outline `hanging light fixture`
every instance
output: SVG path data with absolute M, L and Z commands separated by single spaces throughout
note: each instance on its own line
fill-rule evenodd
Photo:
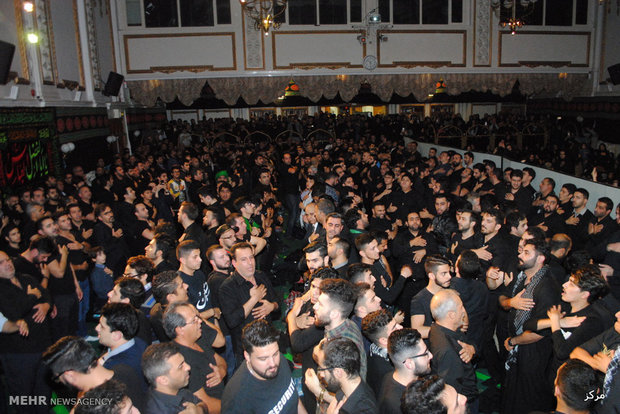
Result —
M 262 30 L 265 35 L 269 35 L 270 30 L 279 28 L 282 24 L 277 19 L 284 14 L 287 2 L 286 0 L 239 0 L 241 4 L 243 11 L 248 17 L 252 19 L 255 30 Z
M 517 0 L 491 0 L 491 6 L 499 17 L 501 16 L 501 7 L 509 11 L 510 15 L 499 22 L 499 25 L 510 30 L 512 35 L 515 35 L 517 30 L 525 25 L 524 18 L 533 12 L 535 4 L 538 0 L 519 0 L 519 5 L 523 10 L 518 17 L 517 14 Z

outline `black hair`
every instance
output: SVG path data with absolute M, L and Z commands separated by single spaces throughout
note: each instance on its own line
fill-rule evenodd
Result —
M 279 341 L 280 335 L 279 331 L 275 328 L 267 321 L 263 319 L 259 319 L 251 322 L 243 328 L 241 341 L 244 349 L 248 354 L 252 353 L 254 347 L 263 347 L 273 343 L 277 343 Z
M 355 343 L 351 339 L 342 337 L 337 337 L 327 341 L 323 346 L 324 356 L 324 363 L 325 367 L 330 369 L 339 368 L 343 369 L 351 379 L 352 378 L 359 376 L 361 367 L 360 356 L 360 351 Z
M 136 336 L 139 328 L 139 321 L 137 312 L 132 305 L 123 303 L 107 303 L 101 310 L 101 316 L 106 318 L 106 322 L 109 327 L 111 332 L 118 331 L 122 332 L 124 340 L 130 340 Z
M 141 281 L 135 278 L 131 277 L 121 277 L 114 282 L 114 284 L 119 286 L 120 294 L 122 299 L 129 298 L 130 305 L 134 307 L 135 309 L 139 309 L 144 301 L 145 297 L 145 290 L 144 286 Z

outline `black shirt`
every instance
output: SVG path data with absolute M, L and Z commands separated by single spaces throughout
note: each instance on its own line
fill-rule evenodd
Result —
M 269 413 L 290 414 L 296 414 L 298 407 L 298 394 L 286 359 L 281 354 L 278 373 L 274 379 L 260 380 L 250 373 L 245 361 L 240 366 L 226 386 L 222 398 L 222 413 L 229 414 L 265 414 Z
M 401 398 L 407 386 L 404 386 L 395 380 L 393 379 L 393 371 L 384 376 L 378 402 L 380 414 L 401 414 L 400 404 L 401 406 Z
M 376 400 L 372 390 L 362 379 L 357 388 L 349 396 L 344 404 L 338 413 L 345 414 L 377 414 L 378 410 Z M 336 398 L 339 402 L 344 398 L 344 394 L 342 391 L 337 391 Z
M 162 393 L 154 389 L 150 389 L 147 398 L 146 406 L 144 414 L 177 414 L 184 410 L 185 410 L 184 403 L 187 402 L 195 404 L 199 404 L 201 400 L 191 393 L 186 387 L 178 391 L 176 396 Z

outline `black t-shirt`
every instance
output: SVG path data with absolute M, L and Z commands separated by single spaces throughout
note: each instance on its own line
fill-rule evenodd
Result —
M 52 296 L 59 295 L 67 295 L 71 294 L 75 292 L 75 285 L 71 268 L 69 261 L 67 261 L 63 277 L 58 278 L 50 274 L 48 289 Z M 61 260 L 61 256 L 59 252 L 49 258 L 48 263 L 56 261 L 60 264 Z
M 13 263 L 15 268 L 15 272 L 18 273 L 28 275 L 33 277 L 39 284 L 43 278 L 43 276 L 36 265 L 26 260 L 23 256 L 19 256 L 13 259 Z
M 433 320 L 430 308 L 430 304 L 433 294 L 426 288 L 418 293 L 412 300 L 411 303 L 410 312 L 411 316 L 418 315 L 425 315 L 424 326 L 430 327 L 433 322 Z
M 339 411 L 342 414 L 376 414 L 378 411 L 376 400 L 371 388 L 362 380 L 355 390 L 346 400 L 346 401 Z M 340 401 L 344 398 L 344 394 L 341 389 L 336 395 L 336 399 Z
M 193 304 L 200 313 L 213 307 L 211 300 L 210 290 L 206 280 L 206 277 L 201 270 L 196 270 L 192 276 L 180 271 L 178 273 L 181 277 L 184 283 L 188 284 L 188 292 L 189 302 Z
M 213 371 L 209 364 L 216 365 L 216 363 L 213 349 L 209 346 L 201 344 L 202 352 L 183 346 L 177 343 L 180 352 L 183 356 L 188 364 L 191 368 L 188 388 L 190 392 L 194 393 L 203 387 L 207 395 L 214 398 L 220 399 L 224 389 L 224 382 L 210 388 L 206 388 L 206 376 L 212 373 Z
M 380 414 L 401 414 L 400 404 L 402 395 L 407 388 L 393 379 L 393 371 L 385 375 L 379 396 L 378 405 Z
M 286 359 L 281 354 L 278 374 L 275 378 L 267 380 L 259 380 L 250 373 L 246 363 L 243 362 L 226 386 L 222 398 L 222 413 L 231 414 L 265 414 L 269 413 L 290 414 L 296 414 L 298 406 L 298 394 Z
M 143 412 L 145 405 L 145 395 L 143 391 L 143 380 L 140 379 L 132 368 L 124 364 L 118 364 L 111 368 L 110 369 L 115 373 L 111 379 L 116 380 L 126 385 L 127 390 L 127 394 L 130 398 L 134 406 L 141 412 Z

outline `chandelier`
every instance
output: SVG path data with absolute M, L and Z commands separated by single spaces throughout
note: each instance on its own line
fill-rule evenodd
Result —
M 248 17 L 252 19 L 255 30 L 262 30 L 265 35 L 269 35 L 270 28 L 276 29 L 280 27 L 282 23 L 277 19 L 284 14 L 286 7 L 287 0 L 239 0 L 241 4 L 243 11 Z
M 534 9 L 534 4 L 537 0 L 492 0 L 491 5 L 498 16 L 501 16 L 501 9 L 503 8 L 509 10 L 510 15 L 500 21 L 499 25 L 504 28 L 508 27 L 512 35 L 515 35 L 517 29 L 523 27 L 525 24 L 523 18 L 531 14 Z M 517 16 L 517 1 L 523 10 L 525 12 L 518 16 Z

